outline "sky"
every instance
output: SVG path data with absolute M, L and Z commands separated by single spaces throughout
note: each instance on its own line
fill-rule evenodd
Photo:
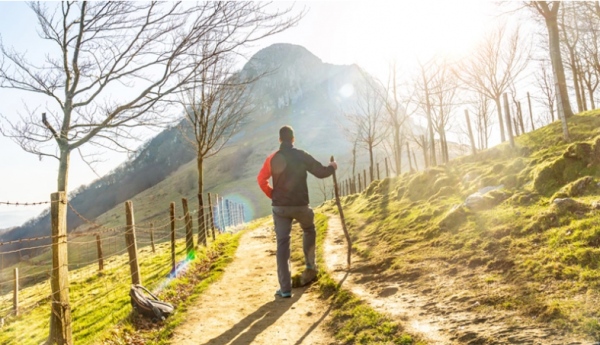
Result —
M 275 43 L 289 43 L 302 45 L 326 63 L 339 64 L 357 64 L 376 76 L 385 79 L 387 67 L 390 61 L 396 60 L 401 69 L 408 71 L 420 59 L 425 60 L 440 52 L 454 56 L 463 56 L 497 20 L 498 7 L 493 2 L 477 1 L 377 1 L 347 2 L 337 1 L 333 2 L 298 2 L 294 4 L 295 11 L 306 10 L 306 15 L 297 26 L 277 35 L 263 40 L 246 49 L 244 53 L 248 58 L 258 50 Z M 50 158 L 40 159 L 36 156 L 22 151 L 20 147 L 7 138 L 0 136 L 0 201 L 32 202 L 49 200 L 50 194 L 56 190 L 58 161 Z M 37 36 L 36 18 L 24 2 L 0 2 L 0 35 L 4 45 L 25 53 L 28 58 L 35 59 L 55 52 L 54 47 Z M 49 100 L 43 97 L 13 90 L 0 89 L 0 114 L 13 122 L 27 109 L 36 111 L 47 105 Z M 21 207 L 0 205 L 0 229 L 18 225 L 42 211 L 44 207 Z M 82 184 L 87 184 L 98 177 L 74 151 L 71 158 L 69 185 L 71 190 Z M 104 150 L 102 157 L 104 161 L 96 166 L 96 172 L 101 176 L 112 170 L 127 159 L 127 155 Z M 293 3 L 280 2 L 270 5 L 274 8 L 289 6 Z M 154 132 L 146 131 L 140 139 L 144 140 L 152 136 Z

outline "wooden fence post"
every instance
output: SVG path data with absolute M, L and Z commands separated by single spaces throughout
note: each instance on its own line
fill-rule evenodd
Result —
M 360 176 L 360 172 L 358 175 L 358 191 L 356 192 L 361 193 L 362 191 L 362 185 Z
M 199 205 L 198 214 L 198 241 L 197 239 L 198 246 L 201 242 L 206 248 L 207 244 L 206 225 L 205 217 L 205 213 L 202 194 L 200 193 L 198 196 Z
M 20 315 L 19 314 L 19 297 L 18 299 L 19 291 L 19 279 L 18 268 L 14 268 L 14 282 L 13 303 L 13 310 L 16 316 Z
M 211 208 L 212 222 L 212 226 L 220 231 L 222 230 L 223 226 L 222 218 L 221 215 L 221 211 L 219 203 L 219 197 L 217 193 L 216 194 L 215 192 L 214 197 L 211 201 L 212 207 Z M 209 230 L 209 232 L 209 237 L 211 234 Z M 213 200 L 215 204 L 212 204 Z M 211 226 L 210 223 L 209 226 Z
M 210 218 L 209 225 L 212 231 L 213 241 L 215 240 L 215 219 L 214 214 L 216 210 L 213 207 L 212 199 L 211 197 L 211 193 L 208 193 L 209 212 Z M 218 197 L 215 197 L 215 201 L 218 201 Z
M 506 130 L 508 133 L 510 147 L 514 149 L 515 145 L 512 128 L 512 123 L 511 119 L 510 110 L 507 94 L 505 93 L 503 94 L 505 113 L 505 120 Z
M 418 164 L 416 158 L 416 154 L 415 156 L 414 150 L 412 153 L 413 157 L 413 161 L 415 166 L 415 170 L 418 171 L 419 171 Z
M 221 199 L 220 200 L 220 206 L 218 207 L 221 219 L 222 227 L 221 231 L 224 233 L 226 230 L 227 225 L 225 215 L 225 199 L 222 197 L 216 197 L 217 200 Z M 214 230 L 213 232 L 213 238 L 214 236 Z M 219 204 L 219 202 L 216 203 Z
M 465 116 L 467 124 L 469 137 L 470 139 L 472 150 L 472 154 L 475 155 L 476 155 L 477 151 L 476 152 L 475 142 L 474 138 L 470 121 L 468 111 L 469 110 L 465 109 Z
M 377 180 L 380 180 L 380 175 L 379 162 L 376 163 L 377 176 Z
M 138 262 L 137 257 L 137 247 L 135 229 L 134 215 L 132 201 L 127 201 L 125 204 L 127 225 L 125 234 L 127 250 L 128 250 L 132 284 L 142 284 L 141 276 Z
M 367 185 L 368 187 L 367 182 L 366 173 L 366 169 L 363 170 L 364 182 L 364 189 L 367 189 Z
M 527 96 L 529 109 L 530 118 L 532 130 L 533 131 L 535 130 L 535 126 L 534 124 L 532 112 L 532 108 L 531 103 L 530 96 L 529 92 L 527 92 Z
M 154 222 L 150 223 L 150 236 L 152 252 L 154 253 L 156 252 L 155 248 L 154 237 Z
M 193 233 L 193 228 L 192 219 L 189 211 L 187 198 L 182 198 L 182 203 L 184 215 L 184 220 L 186 224 L 186 253 L 188 258 L 193 257 L 194 250 Z
M 390 177 L 388 163 L 388 159 L 389 158 L 385 157 L 385 163 L 386 177 Z M 401 173 L 397 174 L 400 175 L 400 174 Z
M 97 252 L 98 258 L 99 270 L 100 272 L 103 271 L 104 267 L 103 256 L 102 246 L 100 233 L 96 235 Z
M 372 183 L 374 180 L 374 166 L 370 165 L 369 168 L 369 176 L 370 180 L 369 183 Z
M 69 345 L 73 344 L 72 340 L 71 321 L 71 312 L 69 298 L 68 261 L 66 217 L 67 213 L 67 203 L 66 192 L 57 192 L 51 194 L 51 224 L 52 246 L 52 263 L 51 286 L 52 290 L 51 307 L 51 316 L 49 342 L 61 345 Z
M 171 201 L 170 206 L 170 220 L 171 230 L 170 234 L 171 248 L 171 257 L 172 269 L 172 273 L 176 273 L 176 243 L 175 222 L 175 203 Z

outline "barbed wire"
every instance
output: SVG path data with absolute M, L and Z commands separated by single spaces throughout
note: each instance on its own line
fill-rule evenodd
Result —
M 49 204 L 61 201 L 62 200 L 55 200 L 54 201 L 50 201 L 30 202 L 18 202 L 4 201 L 0 201 L 0 205 L 20 206 L 33 206 L 40 205 Z

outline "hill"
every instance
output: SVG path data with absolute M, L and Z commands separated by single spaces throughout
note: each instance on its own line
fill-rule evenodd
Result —
M 600 218 L 600 111 L 596 110 L 571 117 L 569 121 L 572 142 L 563 142 L 560 121 L 516 138 L 517 148 L 513 149 L 505 143 L 472 156 L 458 158 L 445 165 L 419 172 L 373 182 L 364 192 L 343 197 L 344 211 L 354 244 L 354 250 L 361 258 L 361 281 L 372 292 L 398 285 L 404 296 L 417 296 L 411 302 L 414 309 L 421 299 L 428 320 L 446 320 L 434 326 L 455 329 L 454 339 L 467 339 L 473 343 L 485 343 L 489 340 L 499 341 L 515 333 L 495 334 L 495 324 L 509 322 L 514 331 L 530 325 L 548 335 L 565 332 L 582 334 L 596 341 L 600 340 L 600 325 L 597 316 L 600 312 L 599 298 Z M 479 321 L 455 319 L 456 314 L 467 310 L 473 312 Z M 337 209 L 331 200 L 321 207 L 321 212 L 336 213 Z M 388 299 L 386 306 L 395 308 Z

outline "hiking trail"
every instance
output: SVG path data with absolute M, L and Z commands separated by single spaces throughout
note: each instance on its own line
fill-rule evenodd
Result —
M 350 291 L 370 305 L 375 310 L 389 315 L 403 325 L 408 333 L 422 338 L 429 344 L 449 345 L 454 344 L 478 345 L 483 344 L 524 344 L 557 345 L 594 344 L 575 339 L 571 336 L 529 321 L 518 315 L 505 311 L 495 311 L 482 312 L 470 310 L 478 305 L 477 297 L 468 296 L 462 288 L 453 284 L 452 278 L 439 275 L 430 278 L 436 281 L 437 289 L 455 289 L 455 293 L 449 300 L 439 296 L 432 289 L 422 290 L 410 277 L 394 275 L 393 272 L 385 272 L 379 267 L 353 254 L 351 272 L 346 272 L 346 253 L 347 249 L 340 218 L 336 215 L 329 214 L 328 230 L 324 245 L 325 260 L 329 273 L 336 282 L 342 281 L 342 288 Z
M 263 226 L 243 234 L 233 262 L 228 265 L 221 279 L 212 283 L 189 308 L 184 322 L 176 328 L 171 344 L 203 344 L 220 345 L 269 344 L 294 345 L 307 344 L 322 345 L 336 343 L 323 326 L 328 313 L 328 306 L 325 301 L 319 299 L 317 293 L 312 286 L 294 289 L 292 298 L 275 298 L 274 294 L 278 287 L 275 253 L 276 249 L 275 234 L 271 226 Z

